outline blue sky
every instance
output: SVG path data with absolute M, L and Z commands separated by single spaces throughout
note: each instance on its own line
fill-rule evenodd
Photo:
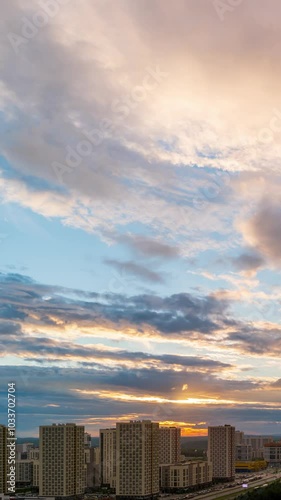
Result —
M 279 365 L 281 341 L 280 312 L 281 289 L 280 170 L 281 110 L 279 63 L 281 6 L 274 0 L 265 7 L 262 0 L 250 0 L 220 11 L 215 2 L 177 0 L 173 4 L 167 0 L 103 0 L 57 3 L 57 13 L 51 16 L 44 2 L 11 0 L 3 9 L 4 30 L 0 53 L 3 70 L 0 81 L 1 140 L 0 173 L 0 423 L 6 423 L 6 383 L 16 381 L 18 389 L 18 434 L 25 436 L 37 435 L 39 424 L 71 421 L 82 423 L 95 436 L 99 429 L 130 418 L 151 418 L 165 424 L 176 423 L 185 435 L 206 435 L 208 425 L 230 423 L 250 434 L 280 434 L 280 397 L 281 375 Z M 40 12 L 44 27 L 35 26 Z

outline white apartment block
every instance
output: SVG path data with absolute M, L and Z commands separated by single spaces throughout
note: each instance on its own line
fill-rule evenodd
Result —
M 208 429 L 208 461 L 212 463 L 213 471 L 213 478 L 221 480 L 232 480 L 235 476 L 235 427 L 228 425 L 222 426 L 210 426 Z
M 3 425 L 0 425 L 0 494 L 8 493 L 7 492 L 7 427 Z
M 252 446 L 252 459 L 263 458 L 264 458 L 264 445 L 273 441 L 273 438 L 268 436 L 245 436 L 244 439 L 244 443 Z
M 39 427 L 40 470 L 39 475 L 39 495 L 47 497 L 60 497 L 79 496 L 83 494 L 85 489 L 85 474 L 84 451 L 84 426 L 79 426 L 72 424 L 56 424 Z
M 281 442 L 270 442 L 265 444 L 263 450 L 264 460 L 265 460 L 271 464 L 274 465 L 274 464 L 279 465 L 281 464 Z
M 185 463 L 165 465 L 160 465 L 160 486 L 163 491 L 170 491 L 188 488 L 200 485 L 206 485 L 212 483 L 212 464 L 205 461 L 189 461 Z
M 101 479 L 101 483 L 103 486 L 107 486 L 113 489 L 117 488 L 116 487 L 116 428 L 110 428 L 106 429 L 101 429 L 100 432 L 99 447 L 100 445 L 100 457 Z
M 175 464 L 180 461 L 181 453 L 181 429 L 176 427 L 159 427 L 159 464 Z
M 145 421 L 131 421 L 127 423 L 117 423 L 116 430 L 116 456 L 117 460 L 116 471 L 116 500 L 131 500 L 135 498 L 139 500 L 150 500 L 158 497 L 159 491 L 159 424 L 147 420 Z

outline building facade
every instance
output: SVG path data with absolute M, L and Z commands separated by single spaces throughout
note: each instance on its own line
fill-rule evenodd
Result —
M 267 468 L 267 462 L 264 460 L 257 460 L 251 461 L 236 461 L 235 466 L 235 468 L 236 472 L 241 473 L 248 473 L 257 472 L 259 471 Z
M 181 453 L 181 429 L 176 427 L 159 427 L 159 464 L 175 464 L 180 461 Z
M 274 442 L 266 443 L 264 446 L 263 450 L 264 460 L 269 463 L 273 465 L 273 464 L 280 465 L 281 463 L 281 443 L 280 441 L 278 442 Z
M 0 494 L 8 493 L 7 492 L 7 427 L 3 425 L 0 425 Z
M 39 472 L 40 466 L 39 459 L 37 460 L 33 460 L 33 472 L 32 485 L 39 488 Z
M 253 457 L 253 449 L 251 445 L 249 444 L 236 444 L 235 451 L 235 457 L 236 461 L 251 461 Z
M 85 432 L 84 437 L 84 442 L 85 448 L 90 448 L 91 446 L 91 436 L 90 434 Z
M 33 462 L 34 461 L 25 459 L 16 461 L 16 481 L 18 487 L 20 485 L 25 486 L 32 485 L 33 483 Z
M 127 423 L 117 423 L 116 432 L 116 500 L 127 500 L 131 499 L 142 500 L 151 500 L 158 497 L 159 491 L 159 424 L 148 420 L 144 421 L 131 421 Z
M 212 464 L 205 461 L 189 461 L 185 463 L 165 465 L 160 465 L 160 486 L 163 491 L 168 491 L 170 492 L 190 488 L 201 485 L 201 486 L 210 484 L 212 481 Z
M 264 445 L 273 441 L 273 437 L 259 436 L 245 436 L 244 439 L 244 444 L 247 444 L 252 446 L 252 459 L 263 459 L 264 457 Z
M 100 461 L 100 449 L 97 447 L 93 447 L 85 449 L 86 474 L 86 487 L 89 488 L 99 487 L 101 484 Z
M 244 432 L 238 430 L 236 431 L 235 432 L 235 444 L 238 445 L 244 444 Z
M 39 477 L 39 492 L 40 496 L 53 497 L 75 497 L 80 496 L 84 493 L 85 487 L 84 437 L 84 426 L 79 426 L 72 424 L 55 424 L 47 426 L 41 426 L 39 429 L 40 468 Z
M 233 480 L 235 476 L 235 427 L 228 425 L 222 426 L 212 426 L 208 428 L 208 461 L 212 463 L 213 471 L 213 479 L 229 481 Z
M 27 459 L 30 460 L 39 460 L 39 448 L 33 447 L 35 448 L 32 448 L 28 449 L 27 454 Z
M 101 485 L 106 486 L 112 489 L 116 488 L 116 428 L 110 428 L 106 429 L 100 429 L 100 441 L 99 439 L 100 446 L 100 459 L 101 481 Z

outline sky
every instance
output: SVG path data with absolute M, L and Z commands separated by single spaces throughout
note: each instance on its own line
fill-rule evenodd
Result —
M 94 437 L 103 428 L 124 420 L 151 419 L 165 425 L 179 425 L 186 436 L 206 436 L 208 425 L 231 424 L 249 434 L 281 434 L 280 304 L 281 298 L 281 90 L 281 3 L 277 0 L 72 0 L 8 0 L 1 9 L 0 96 L 0 423 L 7 424 L 7 383 L 17 383 L 17 431 L 20 436 L 38 436 L 38 425 L 71 422 L 83 424 Z

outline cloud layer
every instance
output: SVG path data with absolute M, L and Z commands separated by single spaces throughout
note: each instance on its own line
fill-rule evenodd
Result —
M 187 433 L 206 432 L 206 424 L 217 422 L 217 407 L 222 418 L 257 432 L 274 432 L 280 419 L 279 366 L 281 339 L 280 316 L 280 205 L 281 101 L 280 92 L 281 6 L 279 0 L 247 0 L 220 12 L 213 1 L 157 0 L 82 0 L 78 3 L 58 0 L 52 12 L 44 0 L 10 0 L 2 9 L 0 104 L 1 113 L 0 204 L 0 242 L 2 271 L 0 277 L 0 370 L 4 377 L 16 377 L 22 394 L 19 428 L 33 433 L 40 420 L 59 418 L 85 419 L 95 433 L 99 426 L 134 415 L 182 422 Z M 34 419 L 30 429 L 30 414 Z

